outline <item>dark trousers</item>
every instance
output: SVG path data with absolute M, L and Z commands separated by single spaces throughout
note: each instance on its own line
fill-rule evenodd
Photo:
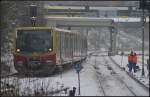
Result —
M 137 69 L 136 64 L 137 63 L 129 62 L 128 66 L 129 68 L 129 72 L 133 72 L 132 71 L 133 68 L 134 72 L 135 73 Z
M 137 69 L 136 64 L 137 63 L 133 63 L 133 67 L 134 73 L 135 73 Z
M 133 67 L 133 63 L 131 62 L 130 61 L 128 65 L 129 69 L 129 72 L 131 72 Z

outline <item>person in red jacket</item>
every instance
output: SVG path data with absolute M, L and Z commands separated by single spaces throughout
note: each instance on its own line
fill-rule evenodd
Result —
M 131 72 L 133 67 L 133 60 L 134 54 L 132 50 L 131 52 L 128 56 L 128 62 L 129 72 Z

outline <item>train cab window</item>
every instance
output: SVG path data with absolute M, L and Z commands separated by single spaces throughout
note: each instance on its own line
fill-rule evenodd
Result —
M 52 39 L 50 30 L 18 30 L 16 34 L 17 34 L 16 37 L 17 35 L 16 40 L 16 52 L 17 50 L 18 49 L 19 49 L 18 51 L 21 53 L 31 53 L 35 52 L 40 53 L 52 51 Z

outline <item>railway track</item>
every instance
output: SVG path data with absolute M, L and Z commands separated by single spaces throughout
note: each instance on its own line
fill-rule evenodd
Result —
M 127 72 L 125 72 L 127 76 L 134 80 L 137 84 L 143 88 L 143 90 L 145 90 L 148 94 L 149 92 L 149 87 L 148 87 L 135 78 L 126 71 Z M 119 70 L 123 70 L 124 73 L 124 71 L 120 66 L 120 65 L 115 62 L 110 55 L 109 58 L 113 64 L 119 68 L 121 69 Z
M 134 80 L 140 84 L 145 90 L 149 91 L 149 87 L 148 87 L 137 79 L 129 74 L 127 71 L 125 71 L 128 76 L 129 76 Z M 122 69 L 119 64 L 115 62 L 112 58 L 113 57 L 109 57 L 110 59 L 115 65 L 121 69 Z
M 98 73 L 96 75 L 98 79 L 99 84 L 99 88 L 102 90 L 103 96 L 107 96 L 105 91 L 103 87 L 100 79 L 99 78 L 99 72 L 95 72 Z
M 140 94 L 136 94 L 135 90 L 123 80 L 121 76 L 115 71 L 107 59 L 105 57 L 107 56 L 100 56 L 103 57 L 103 60 L 105 64 L 105 66 L 109 67 L 109 68 L 112 72 L 111 76 L 115 79 L 121 83 L 123 84 L 121 85 L 125 85 L 124 86 L 132 95 L 133 96 L 137 96 Z M 101 74 L 98 70 L 100 69 L 95 65 L 94 66 L 94 70 L 95 68 L 97 79 L 98 77 L 99 87 L 102 91 L 104 96 L 109 96 L 107 94 L 107 90 L 106 90 L 104 85 L 103 84 Z M 123 68 L 119 67 L 121 71 L 123 70 L 121 69 Z M 149 89 L 146 89 L 146 91 L 149 91 Z M 113 64 L 115 64 L 114 61 Z
M 118 76 L 114 69 L 109 65 L 111 64 L 108 64 L 108 60 L 107 62 L 104 56 L 105 63 L 109 66 L 110 66 L 113 73 L 113 75 L 111 76 L 113 76 L 123 84 L 124 84 L 127 89 L 134 95 L 132 96 L 137 96 L 129 86 L 119 77 L 119 74 Z
M 131 88 L 130 90 L 130 87 L 120 79 L 117 77 L 116 77 L 120 82 L 124 84 L 127 89 L 134 95 L 132 96 L 137 96 L 132 90 Z M 106 92 L 101 84 L 102 84 L 101 80 L 99 79 L 98 78 L 99 83 L 99 87 L 100 87 L 103 93 L 103 96 L 107 96 L 106 93 Z M 100 77 L 98 75 L 97 73 L 97 77 Z M 114 75 L 114 77 L 115 77 L 115 76 Z

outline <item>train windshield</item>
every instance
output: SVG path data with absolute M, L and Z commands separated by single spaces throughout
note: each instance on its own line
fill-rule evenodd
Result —
M 50 30 L 18 30 L 17 34 L 16 35 L 16 51 L 20 53 L 26 54 L 27 53 L 31 53 L 35 52 L 39 53 L 48 52 L 52 50 L 52 39 Z

